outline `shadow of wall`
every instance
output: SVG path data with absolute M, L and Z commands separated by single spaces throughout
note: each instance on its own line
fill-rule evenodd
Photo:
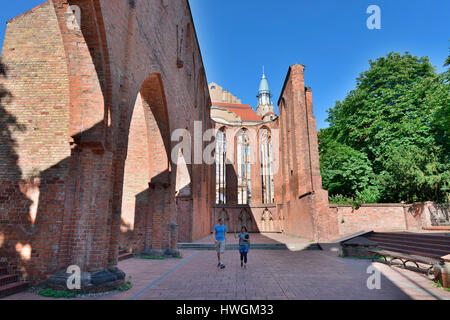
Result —
M 40 280 L 57 270 L 77 263 L 83 270 L 97 271 L 116 266 L 120 235 L 123 176 L 127 148 L 128 116 L 134 105 L 131 100 L 149 73 L 161 72 L 170 93 L 167 98 L 171 110 L 170 121 L 175 127 L 201 120 L 209 126 L 209 97 L 200 53 L 194 32 L 188 40 L 172 31 L 193 22 L 186 1 L 179 1 L 167 10 L 150 2 L 129 3 L 120 1 L 114 9 L 106 5 L 92 6 L 91 1 L 71 1 L 52 0 L 16 18 L 8 24 L 4 50 L 8 65 L 14 66 L 14 77 L 9 83 L 15 96 L 6 108 L 7 94 L 2 94 L 0 123 L 1 127 L 0 164 L 0 259 L 22 269 L 25 276 Z M 209 224 L 209 204 L 203 194 L 209 186 L 204 167 L 197 169 L 192 178 L 196 195 L 192 211 L 197 210 Z M 148 184 L 136 190 L 135 219 L 138 226 L 143 225 L 143 210 Z M 187 62 L 181 72 L 170 55 L 159 54 L 185 40 L 190 41 L 188 46 L 176 54 Z M 68 10 L 71 3 L 81 6 L 81 28 L 75 24 Z M 197 236 L 203 232 L 204 220 L 191 224 Z M 168 13 L 177 19 L 178 26 L 171 20 L 162 19 L 160 24 L 152 23 Z M 169 34 L 168 29 L 171 34 L 165 39 L 155 39 L 154 34 Z M 38 164 L 33 174 L 22 172 L 33 167 L 33 161 Z M 170 210 L 168 218 L 172 221 L 176 219 L 174 210 Z M 107 32 L 113 24 L 117 27 L 118 33 Z M 110 51 L 118 54 L 114 61 L 109 60 Z M 140 41 L 139 34 L 147 37 L 150 42 Z M 20 122 L 27 111 L 27 117 L 24 125 Z M 158 129 L 169 124 L 157 122 Z M 174 206 L 175 201 L 172 197 L 170 205 Z M 126 49 L 123 58 L 122 44 Z
M 19 123 L 16 117 L 7 110 L 6 106 L 10 104 L 14 98 L 11 93 L 4 85 L 8 75 L 7 67 L 0 61 L 0 262 L 6 262 L 10 270 L 18 267 L 25 270 L 31 259 L 31 254 L 32 222 L 29 213 L 30 208 L 33 203 L 23 191 L 26 189 L 26 182 L 22 180 L 22 171 L 18 163 L 19 158 L 16 151 L 17 143 L 13 133 L 20 132 L 25 132 L 28 128 L 23 124 Z M 21 266 L 22 258 L 21 252 L 28 261 Z

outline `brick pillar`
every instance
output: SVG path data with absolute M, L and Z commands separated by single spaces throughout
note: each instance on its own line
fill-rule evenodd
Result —
M 66 273 L 66 268 L 73 265 L 80 268 L 82 277 L 80 290 L 84 292 L 94 292 L 108 290 L 124 282 L 125 274 L 117 268 L 108 268 L 108 256 L 110 240 L 109 224 L 111 220 L 111 208 L 110 203 L 112 188 L 112 163 L 113 153 L 102 149 L 101 145 L 92 144 L 88 146 L 80 146 L 74 149 L 72 153 L 73 158 L 71 172 L 77 178 L 75 183 L 73 203 L 65 203 L 68 207 L 64 221 L 64 244 L 63 248 L 65 257 L 62 269 L 47 279 L 47 285 L 52 288 L 60 290 L 67 290 L 67 279 L 72 274 Z
M 166 182 L 153 181 L 149 183 L 149 191 L 148 198 L 149 208 L 146 231 L 146 245 L 145 254 L 153 256 L 161 256 L 167 253 L 165 252 L 170 249 L 170 237 L 169 220 L 171 207 L 170 184 Z
M 180 256 L 180 253 L 178 249 L 178 224 L 174 222 L 173 221 L 170 225 L 170 247 L 168 251 L 166 251 L 166 254 L 169 254 L 173 256 Z

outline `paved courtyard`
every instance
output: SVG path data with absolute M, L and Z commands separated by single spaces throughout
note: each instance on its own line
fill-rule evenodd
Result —
M 134 258 L 120 262 L 119 267 L 132 277 L 133 288 L 129 291 L 89 299 L 146 300 L 170 299 L 179 300 L 206 300 L 210 299 L 229 300 L 243 299 L 254 300 L 277 299 L 281 300 L 296 299 L 341 299 L 348 300 L 371 299 L 396 300 L 419 299 L 450 299 L 450 293 L 432 285 L 425 275 L 396 267 L 390 267 L 381 263 L 372 264 L 381 272 L 381 289 L 369 290 L 366 283 L 369 276 L 367 269 L 373 262 L 367 260 L 345 259 L 338 257 L 338 252 L 332 251 L 326 246 L 323 251 L 256 250 L 250 251 L 248 268 L 245 270 L 240 267 L 238 251 L 227 251 L 224 260 L 227 268 L 218 271 L 215 251 L 183 251 L 183 259 L 149 260 Z M 25 292 L 6 298 L 9 299 L 45 299 L 32 292 Z

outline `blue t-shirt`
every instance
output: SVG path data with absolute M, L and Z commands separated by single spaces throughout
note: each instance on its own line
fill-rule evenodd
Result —
M 217 242 L 218 241 L 225 241 L 225 233 L 227 230 L 226 226 L 224 225 L 216 225 L 214 228 Z

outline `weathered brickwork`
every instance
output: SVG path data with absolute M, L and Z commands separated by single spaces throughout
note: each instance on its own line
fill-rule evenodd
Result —
M 387 224 L 394 229 L 415 229 L 431 223 L 421 215 L 423 208 L 384 207 L 374 208 L 363 207 L 356 212 L 347 207 L 329 206 L 327 191 L 322 189 L 316 128 L 311 89 L 305 86 L 303 65 L 290 66 L 279 102 L 280 117 L 265 123 L 248 121 L 247 127 L 213 123 L 210 117 L 211 102 L 200 50 L 187 0 L 50 0 L 8 22 L 1 61 L 8 67 L 6 77 L 0 76 L 0 87 L 7 91 L 0 98 L 0 262 L 6 262 L 9 268 L 20 270 L 23 277 L 37 284 L 47 279 L 57 287 L 64 283 L 66 267 L 77 264 L 91 281 L 83 284 L 89 292 L 97 281 L 110 287 L 123 281 L 125 276 L 117 267 L 119 248 L 138 253 L 157 254 L 176 254 L 178 241 L 187 242 L 209 235 L 218 217 L 223 217 L 230 231 L 238 231 L 243 224 L 254 232 L 281 232 L 317 241 L 325 241 L 366 228 L 375 229 Z M 172 161 L 173 142 L 171 135 L 177 129 L 186 129 L 194 149 L 203 150 L 211 142 L 192 139 L 211 128 L 225 131 L 228 146 L 226 167 L 227 203 L 216 205 L 215 165 L 191 164 L 196 156 L 180 151 L 176 156 L 181 162 Z M 238 190 L 236 136 L 244 128 L 250 133 L 251 164 L 251 204 L 238 204 Z M 274 203 L 264 203 L 259 134 L 264 129 L 270 131 L 273 140 L 274 180 Z
M 188 168 L 191 194 L 183 197 L 181 206 L 176 205 L 177 164 L 170 162 L 171 132 L 179 128 L 187 128 L 193 136 L 194 121 L 202 121 L 204 131 L 211 128 L 209 95 L 200 51 L 187 1 L 77 0 L 52 0 L 8 22 L 2 56 L 3 62 L 8 68 L 7 78 L 0 81 L 11 94 L 11 99 L 2 99 L 0 108 L 8 117 L 2 117 L 0 156 L 0 259 L 20 269 L 25 278 L 39 282 L 72 264 L 93 275 L 102 270 L 116 268 L 119 246 L 140 253 L 144 250 L 164 252 L 176 246 L 179 228 L 187 241 L 198 238 L 210 233 L 210 212 L 214 179 L 211 165 L 194 165 Z M 177 228 L 176 221 L 184 224 Z
M 361 231 L 397 231 L 401 230 L 416 231 L 424 229 L 431 229 L 440 230 L 433 226 L 433 214 L 436 210 L 436 205 L 430 202 L 410 205 L 404 204 L 363 204 L 360 208 L 355 210 L 349 205 L 329 205 L 336 217 L 339 228 L 339 236 L 345 236 Z
M 334 239 L 338 234 L 336 220 L 328 205 L 328 192 L 322 189 L 315 117 L 313 113 L 312 93 L 310 88 L 305 87 L 304 74 L 305 66 L 297 64 L 290 67 L 279 102 L 280 118 L 280 144 L 281 170 L 282 174 L 281 187 L 281 199 L 277 202 L 280 214 L 283 218 L 284 232 L 288 234 L 295 235 L 319 241 Z
M 226 165 L 226 204 L 216 204 L 212 213 L 212 227 L 219 217 L 223 217 L 230 231 L 238 231 L 242 225 L 246 225 L 251 232 L 281 232 L 318 241 L 330 240 L 338 237 L 338 228 L 335 215 L 328 206 L 328 192 L 322 189 L 318 148 L 318 143 L 315 118 L 313 112 L 312 93 L 310 88 L 305 87 L 304 78 L 304 66 L 298 64 L 290 67 L 279 103 L 280 116 L 276 120 L 247 126 L 231 125 L 216 124 L 216 130 L 221 130 L 226 136 L 226 156 L 228 161 Z M 236 152 L 236 137 L 240 130 L 248 130 L 251 159 L 251 203 L 247 205 L 238 205 L 238 164 Z M 274 204 L 265 204 L 263 200 L 263 187 L 261 171 L 261 163 L 259 133 L 263 129 L 268 129 L 272 136 L 274 168 Z

